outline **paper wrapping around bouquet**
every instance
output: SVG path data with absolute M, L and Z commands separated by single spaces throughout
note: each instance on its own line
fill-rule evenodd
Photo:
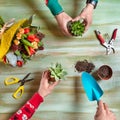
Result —
M 27 20 L 28 19 L 25 19 L 21 20 L 17 22 L 13 25 L 7 30 L 3 33 L 2 38 L 0 44 L 0 60 L 2 60 L 2 59 L 6 54 L 10 48 L 11 44 L 11 43 L 16 32 L 20 26 L 24 24 Z

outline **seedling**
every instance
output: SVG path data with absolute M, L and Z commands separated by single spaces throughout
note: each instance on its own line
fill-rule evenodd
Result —
M 66 75 L 67 75 L 67 72 L 63 69 L 61 64 L 57 63 L 54 65 L 53 65 L 49 68 L 50 74 L 50 81 L 55 82 L 53 81 L 64 80 Z
M 79 20 L 77 21 L 73 21 L 75 22 L 70 21 L 68 22 L 67 27 L 70 34 L 74 36 L 82 36 L 83 32 L 84 34 L 85 28 L 85 24 Z

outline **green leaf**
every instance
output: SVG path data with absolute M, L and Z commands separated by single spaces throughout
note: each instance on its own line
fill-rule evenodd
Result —
M 39 43 L 38 41 L 38 47 L 44 46 L 43 45 L 42 41 L 41 40 Z
M 14 53 L 18 56 L 22 55 L 21 54 L 19 50 L 16 50 Z
M 33 18 L 34 15 L 33 15 L 31 16 L 30 17 L 27 21 L 26 19 L 25 23 L 21 26 L 26 27 L 31 26 Z
M 5 23 L 0 15 L 0 24 L 2 27 Z

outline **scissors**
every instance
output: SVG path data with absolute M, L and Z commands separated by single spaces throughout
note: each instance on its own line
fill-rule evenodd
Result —
M 12 96 L 16 99 L 20 98 L 23 94 L 24 92 L 24 85 L 25 83 L 33 80 L 33 78 L 29 79 L 27 79 L 28 77 L 31 73 L 29 73 L 22 79 L 20 79 L 16 77 L 11 76 L 5 79 L 4 81 L 5 85 L 11 85 L 19 83 L 21 83 L 19 87 L 17 89 L 13 94 Z
M 113 45 L 113 41 L 115 41 L 117 32 L 117 28 L 116 30 L 115 28 L 112 34 L 111 38 L 108 42 L 108 43 L 105 41 L 100 32 L 101 31 L 95 30 L 95 32 L 97 37 L 100 42 L 100 44 L 106 48 L 106 54 L 109 55 L 113 50 L 113 53 L 115 53 L 115 49 Z

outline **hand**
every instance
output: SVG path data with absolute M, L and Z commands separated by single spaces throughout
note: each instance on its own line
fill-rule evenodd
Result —
M 92 23 L 92 18 L 94 7 L 92 4 L 87 4 L 85 8 L 83 8 L 83 9 L 79 15 L 80 16 L 78 16 L 71 21 L 77 21 L 81 19 L 82 19 L 85 25 L 85 31 L 87 31 L 89 27 Z
M 55 17 L 60 28 L 64 35 L 68 36 L 72 36 L 71 35 L 68 31 L 67 27 L 67 23 L 73 19 L 67 14 L 68 13 L 63 12 L 59 14 L 55 16 Z
M 51 83 L 48 82 L 50 76 L 48 75 L 50 75 L 49 71 L 44 71 L 42 75 L 41 82 L 40 80 L 40 85 L 38 91 L 38 92 L 43 98 L 51 93 L 54 88 L 59 82 L 60 81 L 58 81 Z
M 115 115 L 111 112 L 106 104 L 101 101 L 99 101 L 99 105 L 98 106 L 97 111 L 94 118 L 96 120 L 116 120 L 116 119 Z

